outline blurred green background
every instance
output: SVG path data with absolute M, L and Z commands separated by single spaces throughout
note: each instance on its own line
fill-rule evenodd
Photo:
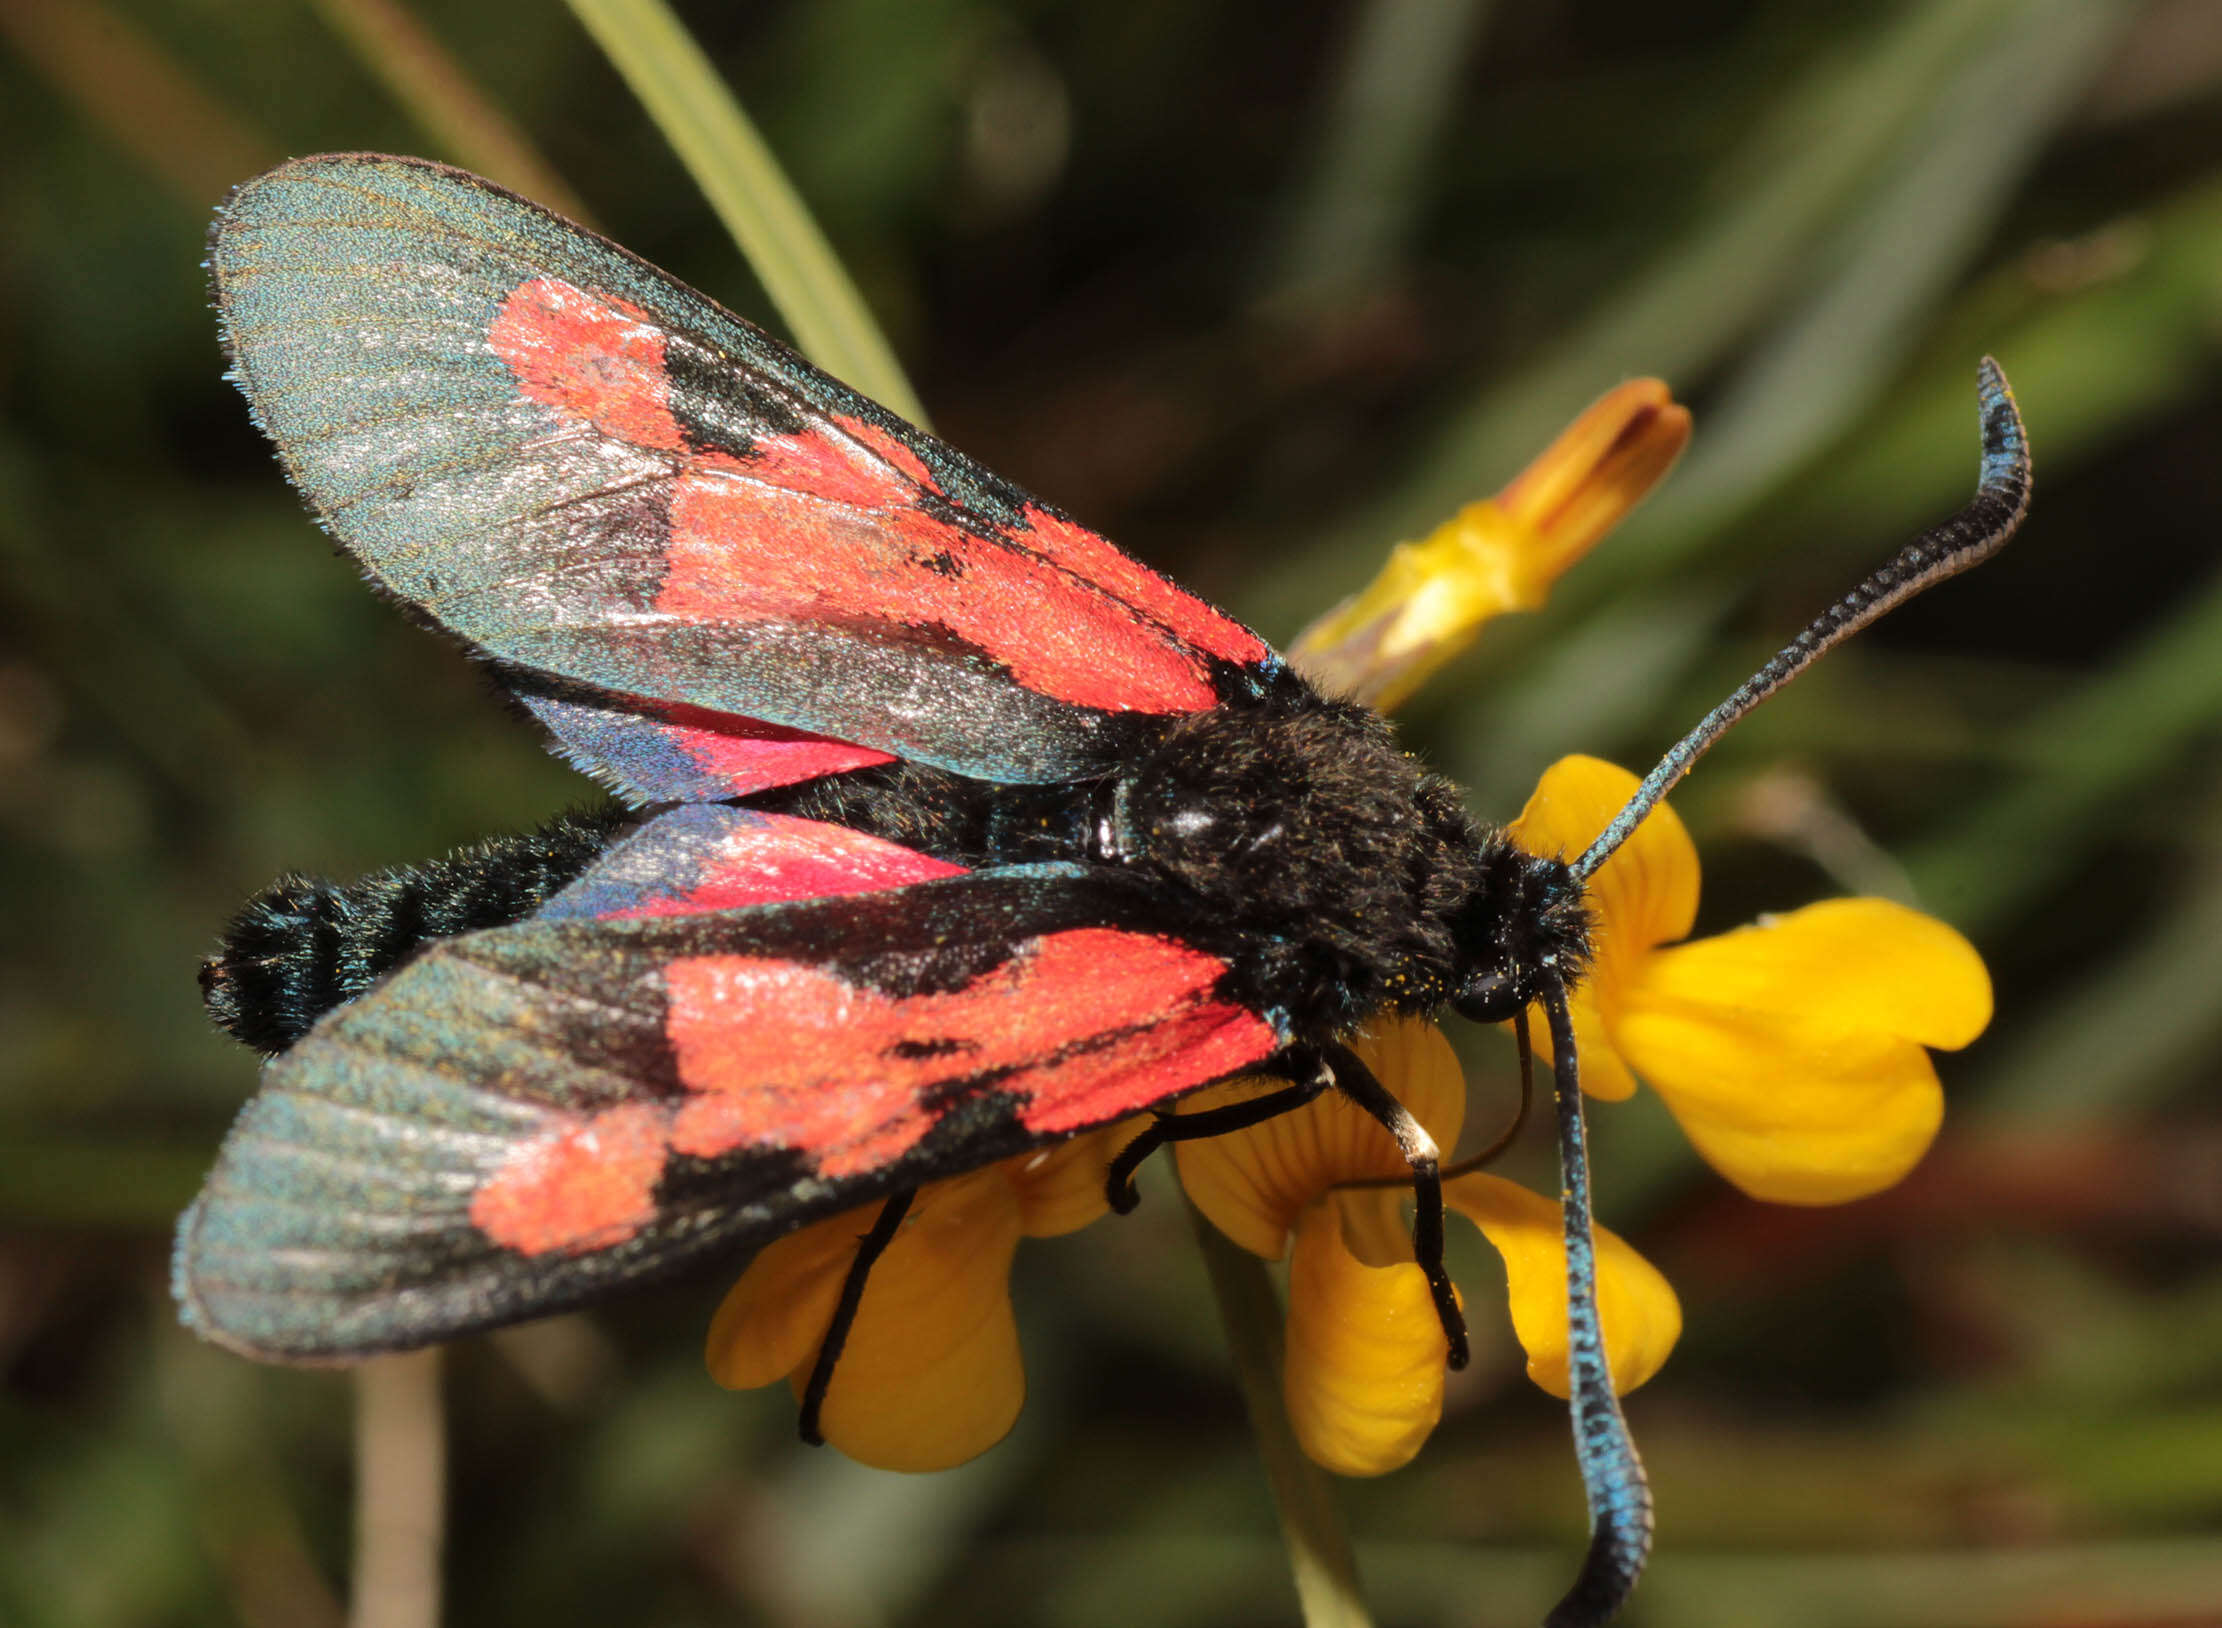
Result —
M 1650 1101 L 1597 1114 L 1601 1213 L 1663 1265 L 1686 1299 L 1683 1348 L 1631 1408 L 1661 1505 L 1661 1549 L 1630 1624 L 2222 1623 L 2222 912 L 2222 8 L 2207 1 L 1373 0 L 1371 4 L 832 0 L 681 8 L 832 235 L 945 434 L 1284 640 L 1409 536 L 1500 483 L 1583 402 L 1627 374 L 1659 372 L 1697 409 L 1697 442 L 1663 494 L 1566 581 L 1547 614 L 1503 624 L 1410 710 L 1414 737 L 1501 819 L 1557 754 L 1593 750 L 1639 767 L 1848 579 L 1971 487 L 1974 360 L 1994 351 L 2018 386 L 2039 463 L 2035 518 L 2010 552 L 1836 655 L 1722 748 L 1678 800 L 1709 859 L 1706 931 L 1846 888 L 1912 897 L 1978 939 L 2001 991 L 1993 1031 L 1943 1068 L 1954 1111 L 1929 1162 L 1897 1192 L 1832 1211 L 1758 1207 L 1703 1172 Z M 0 0 L 0 1623 L 29 1626 L 338 1623 L 349 1586 L 353 1407 L 346 1377 L 250 1367 L 180 1333 L 163 1286 L 166 1236 L 255 1069 L 201 1020 L 192 969 L 241 898 L 288 867 L 346 876 L 538 820 L 586 789 L 499 708 L 465 659 L 379 604 L 302 516 L 221 372 L 198 259 L 221 191 L 284 155 L 358 147 L 495 164 L 497 127 L 454 120 L 458 76 L 606 231 L 760 320 L 763 297 L 683 170 L 569 12 L 548 3 Z M 1186 1222 L 1162 1184 L 1137 1216 L 1023 1253 L 1017 1287 L 1034 1391 L 1017 1435 L 963 1472 L 905 1480 L 797 1448 L 787 1396 L 721 1394 L 700 1373 L 714 1279 L 453 1350 L 448 1613 L 454 1623 L 1243 1624 L 1293 1621 L 1294 1597 Z M 1583 1525 L 1562 1411 L 1522 1379 L 1478 1249 L 1457 1261 L 1482 1338 L 1439 1435 L 1411 1470 L 1339 1490 L 1381 1622 L 1532 1623 L 1571 1571 Z M 1504 1113 L 1505 1059 L 1475 1046 L 1476 1133 Z M 1551 1180 L 1533 1136 L 1513 1172 Z

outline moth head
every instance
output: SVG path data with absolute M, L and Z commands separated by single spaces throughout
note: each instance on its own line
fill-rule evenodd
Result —
M 1584 887 L 1565 860 L 1529 854 L 1499 835 L 1484 844 L 1475 885 L 1454 923 L 1461 950 L 1460 978 L 1450 1004 L 1461 1016 L 1478 1023 L 1506 1022 L 1533 1003 L 1546 984 L 1577 982 L 1591 957 L 1590 922 Z

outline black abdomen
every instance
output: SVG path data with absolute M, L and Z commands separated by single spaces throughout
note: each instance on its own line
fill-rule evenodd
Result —
M 274 1055 L 289 1048 L 327 1011 L 354 998 L 425 943 L 523 919 L 577 877 L 634 817 L 613 803 L 561 816 L 533 832 L 490 840 L 428 863 L 379 871 L 345 886 L 298 875 L 283 877 L 252 899 L 227 927 L 219 951 L 202 963 L 200 978 L 205 1003 L 216 1024 L 255 1050 Z

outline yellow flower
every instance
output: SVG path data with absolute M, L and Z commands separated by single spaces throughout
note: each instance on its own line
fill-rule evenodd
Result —
M 1696 916 L 1699 879 L 1695 847 L 1678 817 L 1662 805 L 1592 878 L 1596 959 L 1571 1001 L 1584 1087 L 1599 1099 L 1625 1099 L 1640 1078 L 1656 1089 L 1702 1156 L 1751 1196 L 1783 1203 L 1826 1204 L 1862 1197 L 1897 1182 L 1926 1151 L 1942 1118 L 1942 1092 L 1926 1048 L 1958 1049 L 1979 1035 L 1992 1013 L 1989 977 L 1972 947 L 1951 928 L 1891 901 L 1861 897 L 1826 901 L 1713 938 L 1681 944 Z M 1532 853 L 1578 855 L 1634 791 L 1637 777 L 1597 759 L 1570 756 L 1549 770 L 1509 834 Z M 1536 1021 L 1537 1044 L 1548 1055 L 1548 1026 Z
M 1410 1461 L 1440 1416 L 1448 1348 L 1401 1211 L 1410 1173 L 1379 1123 L 1340 1095 L 1332 1094 L 1248 1130 L 1173 1145 L 1183 1185 L 1203 1212 L 1236 1243 L 1269 1260 L 1291 1255 L 1284 1396 L 1299 1442 L 1313 1460 L 1344 1475 L 1378 1475 Z M 1568 1393 L 1565 1259 L 1559 1205 L 1502 1178 L 1475 1171 L 1444 1183 L 1445 1205 L 1471 1220 L 1505 1260 L 1513 1329 L 1536 1382 L 1561 1397 Z M 1598 1292 L 1609 1358 L 1618 1388 L 1630 1390 L 1656 1372 L 1680 1334 L 1680 1307 L 1663 1276 L 1617 1235 L 1599 1230 Z M 1458 1064 L 1440 1030 L 1425 1020 L 1388 1017 L 1350 1040 L 1351 1047 L 1446 1149 L 1455 1147 L 1464 1115 L 1465 1091 Z M 1183 1101 L 1183 1112 L 1219 1107 L 1276 1089 L 1278 1082 L 1243 1080 L 1216 1086 Z M 1352 1188 L 1340 1184 L 1385 1180 L 1395 1185 Z
M 825 1439 L 859 1462 L 889 1470 L 924 1471 L 953 1467 L 992 1447 L 1013 1426 L 1026 1387 L 1007 1281 L 1020 1238 L 1069 1234 L 1105 1213 L 1108 1160 L 1133 1129 L 1116 1125 L 920 1189 L 903 1223 L 874 1267 L 825 1398 L 819 1422 Z M 849 1270 L 881 1207 L 875 1203 L 822 1220 L 765 1247 L 728 1294 L 711 1324 L 707 1359 L 713 1379 L 730 1389 L 754 1388 L 786 1378 L 799 1399 L 810 1376 Z
M 1950 928 L 1886 900 L 1837 899 L 1711 939 L 1682 944 L 1697 910 L 1695 845 L 1671 810 L 1660 807 L 1591 881 L 1596 960 L 1571 1000 L 1585 1086 L 1598 1097 L 1626 1098 L 1640 1076 L 1654 1084 L 1707 1160 L 1755 1197 L 1810 1204 L 1857 1198 L 1898 1180 L 1928 1146 L 1941 1114 L 1942 1094 L 1925 1048 L 1964 1046 L 1988 1021 L 1991 993 L 1982 962 Z M 1408 1462 L 1440 1416 L 1446 1344 L 1402 1212 L 1406 1167 L 1376 1120 L 1337 1095 L 1243 1132 L 1174 1145 L 1184 1186 L 1213 1222 L 1235 1242 L 1268 1260 L 1290 1254 L 1285 1400 L 1301 1445 L 1318 1463 L 1345 1474 L 1377 1474 Z M 1512 1322 L 1536 1382 L 1562 1397 L 1567 1391 L 1565 1258 L 1559 1204 L 1494 1176 L 1471 1172 L 1445 1182 L 1446 1206 L 1472 1219 L 1505 1260 Z M 1615 1384 L 1624 1393 L 1656 1372 L 1680 1332 L 1680 1309 L 1667 1282 L 1624 1241 L 1602 1229 L 1597 1236 L 1599 1309 Z M 1431 1023 L 1387 1019 L 1351 1044 L 1446 1150 L 1455 1148 L 1464 1109 L 1464 1086 L 1447 1043 Z M 1553 766 L 1510 833 L 1530 853 L 1578 855 L 1637 788 L 1633 774 L 1577 756 Z M 1272 1082 L 1236 1081 L 1184 1100 L 1183 1112 L 1218 1107 L 1275 1088 Z M 1546 1062 L 1549 1030 L 1538 1014 L 1531 1027 Z
M 1287 653 L 1294 666 L 1321 688 L 1390 710 L 1416 691 L 1432 673 L 1469 646 L 1483 622 L 1503 612 L 1533 610 L 1545 602 L 1549 587 L 1632 509 L 1670 469 L 1689 439 L 1690 417 L 1658 379 L 1630 380 L 1601 397 L 1496 497 L 1470 504 L 1420 542 L 1400 544 L 1372 584 L 1317 621 L 1292 643 Z

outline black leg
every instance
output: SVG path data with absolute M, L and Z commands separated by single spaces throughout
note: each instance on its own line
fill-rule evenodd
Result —
M 1486 1147 L 1443 1169 L 1440 1176 L 1445 1180 L 1484 1168 L 1502 1155 L 1517 1140 L 1531 1112 L 1534 1090 L 1534 1057 L 1526 1010 L 1522 1008 L 1514 1014 L 1513 1020 L 1519 1065 L 1520 1095 L 1516 1113 L 1504 1131 Z
M 1444 1211 L 1437 1144 L 1415 1116 L 1385 1088 L 1359 1058 L 1342 1045 L 1330 1043 L 1323 1052 L 1338 1089 L 1390 1131 L 1411 1170 L 1415 1201 L 1414 1253 L 1426 1279 L 1449 1346 L 1448 1367 L 1463 1369 L 1470 1356 L 1467 1330 L 1444 1262 Z
M 1112 1161 L 1107 1172 L 1106 1195 L 1111 1208 L 1119 1214 L 1131 1213 L 1140 1200 L 1132 1179 L 1142 1163 L 1159 1148 L 1170 1143 L 1222 1135 L 1259 1124 L 1300 1107 L 1315 1099 L 1334 1081 L 1322 1071 L 1313 1070 L 1315 1077 L 1307 1083 L 1293 1083 L 1284 1089 L 1244 1102 L 1192 1114 L 1156 1113 L 1153 1122 L 1124 1147 Z
M 857 1314 L 871 1270 L 895 1236 L 917 1193 L 913 1188 L 890 1195 L 868 1233 L 861 1239 L 859 1250 L 846 1275 L 836 1307 L 804 1392 L 798 1424 L 802 1441 L 817 1447 L 825 1442 L 818 1423 L 827 1391 Z

